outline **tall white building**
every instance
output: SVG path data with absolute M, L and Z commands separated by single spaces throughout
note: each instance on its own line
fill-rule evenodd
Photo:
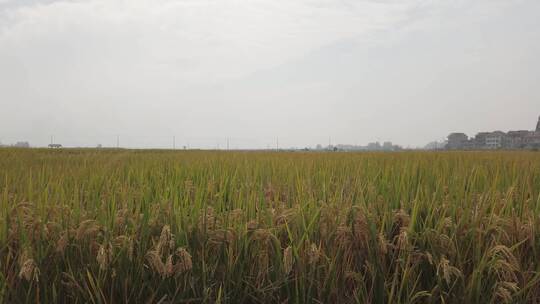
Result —
M 508 138 L 506 133 L 505 133 L 501 131 L 495 131 L 486 136 L 486 147 L 489 149 L 499 149 L 507 147 Z

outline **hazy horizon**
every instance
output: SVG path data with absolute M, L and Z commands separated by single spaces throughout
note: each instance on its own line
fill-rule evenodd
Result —
M 55 142 L 68 146 L 115 146 L 118 135 L 122 147 L 147 148 L 167 148 L 172 146 L 172 137 L 176 136 L 176 147 L 225 148 L 228 137 L 232 148 L 274 148 L 278 137 L 280 147 L 300 147 L 333 144 L 365 144 L 376 141 L 390 141 L 405 146 L 423 146 L 429 142 L 442 139 L 452 132 L 463 132 L 471 136 L 480 131 L 534 129 L 540 112 L 540 1 L 530 0 L 431 1 L 421 0 L 386 1 L 310 0 L 287 1 L 281 0 L 130 0 L 80 0 L 76 1 L 0 0 L 0 143 L 28 141 L 34 146 L 46 146 L 54 134 Z

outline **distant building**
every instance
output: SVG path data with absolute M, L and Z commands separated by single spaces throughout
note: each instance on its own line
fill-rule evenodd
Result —
M 423 148 L 426 150 L 441 150 L 445 149 L 446 145 L 447 145 L 447 141 L 437 142 L 439 141 L 434 141 L 429 143 Z
M 536 126 L 536 131 L 521 130 L 505 132 L 501 131 L 487 132 L 480 132 L 473 138 L 469 139 L 465 133 L 451 133 L 448 137 L 448 143 L 445 148 L 450 150 L 485 149 L 532 149 L 540 149 L 540 116 Z
M 48 147 L 51 148 L 60 148 L 63 146 L 60 144 L 49 144 Z
M 478 149 L 485 149 L 486 147 L 486 139 L 490 134 L 490 132 L 480 132 L 476 134 L 476 136 L 472 140 L 472 144 L 473 148 Z
M 526 147 L 526 138 L 532 133 L 531 131 L 523 130 L 520 130 L 516 131 L 509 131 L 507 134 L 509 141 L 509 148 L 516 149 L 521 149 Z
M 20 141 L 13 145 L 13 147 L 22 148 L 28 148 L 30 147 L 29 143 L 24 141 Z
M 467 148 L 469 140 L 467 135 L 463 133 L 451 133 L 448 137 L 447 149 L 454 150 L 458 150 Z
M 382 144 L 382 145 L 378 142 L 374 142 L 370 143 L 366 146 L 347 144 L 327 145 L 329 146 L 324 147 L 320 144 L 316 145 L 315 150 L 322 151 L 343 151 L 347 152 L 362 151 L 399 151 L 403 149 L 400 145 L 394 145 L 392 142 L 388 141 Z
M 383 143 L 382 149 L 385 150 L 393 150 L 393 146 L 392 142 L 387 141 Z
M 540 149 L 540 131 L 535 131 L 537 132 L 532 132 L 524 139 L 525 143 L 525 147 L 527 148 Z
M 486 136 L 486 145 L 485 145 L 487 149 L 498 149 L 507 148 L 509 142 L 507 134 L 501 131 L 495 131 Z
M 373 142 L 375 143 L 371 142 L 373 143 L 368 143 L 367 148 L 367 150 L 374 151 L 382 150 L 380 149 L 382 148 L 379 142 Z

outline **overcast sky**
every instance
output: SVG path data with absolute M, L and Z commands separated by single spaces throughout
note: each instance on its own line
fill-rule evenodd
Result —
M 224 147 L 229 137 L 231 147 L 262 148 L 275 145 L 277 136 L 281 146 L 301 147 L 332 143 L 366 144 L 371 141 L 390 141 L 407 146 L 422 146 L 433 140 L 440 140 L 453 130 L 471 134 L 488 130 L 533 129 L 540 114 L 540 0 L 379 0 L 80 0 L 74 1 L 0 0 L 0 143 L 25 140 L 36 146 L 49 144 L 51 134 L 56 142 L 69 146 L 115 145 L 118 134 L 121 146 L 166 148 L 172 146 L 172 137 L 176 135 L 176 145 L 207 148 Z

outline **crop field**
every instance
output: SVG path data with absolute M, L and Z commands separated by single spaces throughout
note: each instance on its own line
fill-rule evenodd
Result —
M 2 149 L 0 153 L 0 302 L 10 303 L 540 303 L 540 152 L 464 152 L 338 153 L 113 150 L 78 150 Z

